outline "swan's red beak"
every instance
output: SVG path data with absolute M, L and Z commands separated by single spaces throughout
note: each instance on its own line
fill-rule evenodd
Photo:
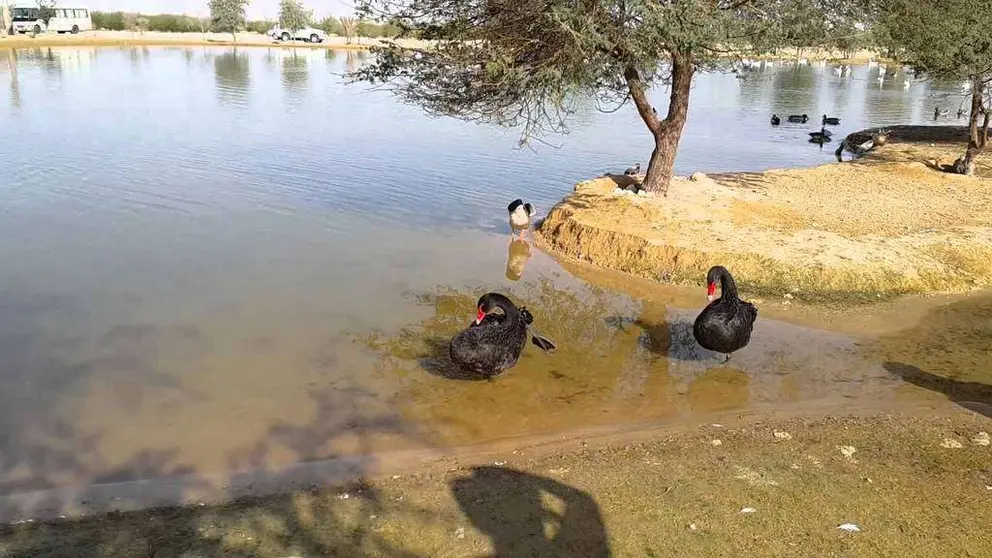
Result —
M 481 323 L 481 321 L 485 318 L 486 314 L 481 305 L 478 309 L 477 316 L 475 322 L 477 325 Z
M 709 301 L 713 301 L 715 294 L 716 288 L 716 284 L 714 283 L 710 283 L 708 284 L 707 293 L 707 297 Z

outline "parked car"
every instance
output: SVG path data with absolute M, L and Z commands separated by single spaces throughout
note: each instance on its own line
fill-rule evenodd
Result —
M 288 29 L 284 29 L 278 26 L 269 30 L 267 35 L 274 39 L 283 41 L 300 40 L 312 43 L 322 43 L 327 37 L 327 33 L 322 30 L 310 27 L 305 27 L 294 32 Z

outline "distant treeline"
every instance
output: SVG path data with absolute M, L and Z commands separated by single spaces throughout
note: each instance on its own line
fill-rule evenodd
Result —
M 212 24 L 209 18 L 199 19 L 192 16 L 173 14 L 144 15 L 135 13 L 90 11 L 94 29 L 115 30 L 119 31 L 128 30 L 142 30 L 166 32 L 197 32 L 212 31 Z M 356 26 L 358 36 L 371 37 L 394 37 L 399 34 L 399 28 L 389 24 L 379 24 L 360 22 Z M 313 26 L 333 35 L 346 36 L 345 29 L 340 19 L 330 16 L 318 22 L 313 22 Z M 247 22 L 245 31 L 263 34 L 276 25 L 276 21 L 261 20 Z

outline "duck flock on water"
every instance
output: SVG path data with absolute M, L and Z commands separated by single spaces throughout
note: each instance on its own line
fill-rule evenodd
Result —
M 516 365 L 529 339 L 537 347 L 546 353 L 555 352 L 557 345 L 534 330 L 534 318 L 527 308 L 516 306 L 512 300 L 503 294 L 491 292 L 481 296 L 476 305 L 476 316 L 469 326 L 451 339 L 448 352 L 453 363 L 464 371 L 486 378 L 492 378 Z M 694 320 L 693 334 L 697 342 L 705 349 L 726 355 L 724 362 L 729 361 L 731 354 L 743 348 L 749 343 L 757 312 L 754 305 L 739 298 L 736 283 L 728 270 L 721 266 L 713 266 L 706 277 L 708 304 Z M 508 207 L 511 235 L 520 232 L 521 237 L 529 229 L 534 212 L 533 206 L 517 198 Z M 640 170 L 637 164 L 625 174 L 634 174 Z M 720 296 L 715 295 L 719 284 Z
M 809 133 L 809 142 L 818 144 L 822 146 L 825 143 L 830 142 L 833 134 L 826 126 L 836 126 L 840 124 L 840 119 L 837 117 L 828 117 L 825 113 L 821 120 L 821 128 L 820 130 Z M 788 123 L 805 124 L 811 120 L 807 114 L 799 115 L 787 115 L 786 119 Z M 771 126 L 779 126 L 783 120 L 777 114 L 773 114 L 770 120 Z

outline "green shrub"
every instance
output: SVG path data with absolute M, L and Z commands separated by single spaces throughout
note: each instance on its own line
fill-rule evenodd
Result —
M 274 26 L 273 22 L 265 20 L 258 20 L 254 21 L 248 21 L 246 24 L 246 29 L 248 32 L 264 34 L 265 33 Z
M 92 22 L 94 29 L 99 29 L 119 31 L 125 30 L 125 20 L 123 12 L 107 12 L 91 11 L 90 13 Z

